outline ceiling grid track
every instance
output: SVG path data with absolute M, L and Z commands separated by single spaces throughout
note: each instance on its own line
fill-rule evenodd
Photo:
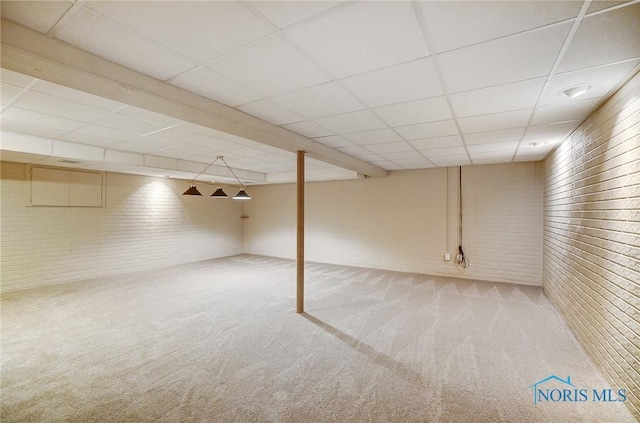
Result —
M 438 55 L 433 48 L 434 44 L 424 19 L 424 15 L 421 11 L 422 7 L 420 3 L 414 1 L 412 4 L 416 15 L 424 38 L 431 55 L 439 80 L 444 92 L 444 96 L 446 100 L 454 122 L 462 140 L 465 150 L 471 164 L 473 164 L 473 160 L 469 152 L 466 140 L 463 132 L 460 126 L 456 112 L 449 96 L 450 95 L 443 77 L 443 73 L 438 60 Z
M 390 130 L 409 145 L 416 152 L 422 156 L 432 167 L 436 165 L 411 144 L 379 115 L 373 109 L 368 107 L 365 103 L 336 76 L 323 66 L 312 56 L 291 39 L 284 31 L 271 22 L 252 6 L 245 2 L 243 4 L 267 23 L 273 27 L 288 43 L 292 47 L 317 67 L 323 71 L 331 80 L 313 86 L 323 85 L 330 82 L 334 82 L 341 88 L 350 94 L 363 108 L 354 112 L 367 110 L 371 113 L 384 124 L 386 128 L 380 128 Z M 366 145 L 358 145 L 358 147 L 365 149 L 372 155 L 380 157 L 381 161 L 388 161 L 399 167 L 404 168 L 392 160 L 386 159 L 378 154 L 368 149 Z M 331 13 L 340 7 L 345 7 L 351 4 L 345 3 L 322 12 L 320 14 L 311 16 L 307 19 L 317 18 L 319 15 Z M 336 136 L 349 139 L 343 134 L 336 134 L 329 129 L 324 127 L 314 119 L 307 119 L 314 122 Z M 363 74 L 398 65 L 394 64 L 385 67 L 363 72 Z M 399 64 L 408 63 L 423 58 L 417 58 Z M 342 113 L 324 116 L 322 118 L 337 116 Z M 302 21 L 285 28 L 301 24 L 305 21 Z M 280 95 L 287 93 L 281 93 Z M 281 107 L 288 108 L 278 105 Z
M 530 117 L 528 121 L 522 136 L 519 141 L 512 158 L 512 162 L 514 160 L 527 134 L 535 116 L 541 98 L 550 81 L 553 77 L 576 33 L 591 4 L 591 0 L 585 0 L 578 14 L 574 19 L 573 24 L 562 46 L 539 94 Z M 580 124 L 577 122 L 576 127 Z

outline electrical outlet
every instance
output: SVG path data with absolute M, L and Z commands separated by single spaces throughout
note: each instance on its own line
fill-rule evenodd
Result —
M 450 254 L 451 253 L 445 253 L 444 258 L 445 261 L 449 261 L 451 259 Z

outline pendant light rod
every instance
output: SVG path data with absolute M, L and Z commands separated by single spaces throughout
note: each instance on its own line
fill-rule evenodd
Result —
M 217 156 L 216 159 L 215 159 L 210 163 L 199 173 L 196 176 L 193 180 L 195 182 L 199 176 L 200 176 L 219 159 L 223 157 L 221 156 Z M 226 165 L 226 162 L 225 163 Z
M 219 159 L 221 159 L 226 166 L 238 182 L 242 188 L 244 186 L 235 173 L 229 165 L 228 165 L 223 156 L 217 156 L 216 160 Z

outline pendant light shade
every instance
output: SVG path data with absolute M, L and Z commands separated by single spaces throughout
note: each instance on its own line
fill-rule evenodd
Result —
M 250 200 L 251 198 L 246 192 L 244 189 L 240 189 L 237 194 L 233 197 L 232 198 L 236 200 Z
M 242 183 L 233 170 L 226 162 L 223 156 L 217 156 L 215 160 L 214 160 L 208 165 L 194 178 L 193 183 L 189 187 L 182 195 L 202 196 L 202 194 L 197 190 L 196 183 L 197 178 L 201 175 L 218 160 L 222 161 L 232 175 L 234 176 L 241 188 L 237 194 L 231 198 L 238 200 L 247 200 L 252 199 L 246 192 Z M 215 192 L 210 196 L 216 198 L 228 198 L 228 195 L 224 192 L 220 186 L 218 186 Z
M 222 188 L 218 186 L 216 190 L 211 196 L 211 197 L 220 198 L 228 198 L 228 195 L 224 192 Z
M 193 184 L 182 194 L 185 195 L 198 196 L 202 196 L 202 195 L 198 190 L 195 184 Z

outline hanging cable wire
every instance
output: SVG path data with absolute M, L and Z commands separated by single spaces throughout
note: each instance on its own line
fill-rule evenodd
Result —
M 235 178 L 238 182 L 238 184 L 242 187 L 240 188 L 244 188 L 244 186 L 231 167 L 228 165 L 223 156 L 217 156 L 217 159 L 221 159 L 225 165 Z
M 458 253 L 455 259 L 456 264 L 461 267 L 466 269 L 470 264 L 469 260 L 465 255 L 462 247 L 463 231 L 463 223 L 462 194 L 462 168 L 460 165 L 459 170 L 459 228 L 458 232 L 459 240 Z

